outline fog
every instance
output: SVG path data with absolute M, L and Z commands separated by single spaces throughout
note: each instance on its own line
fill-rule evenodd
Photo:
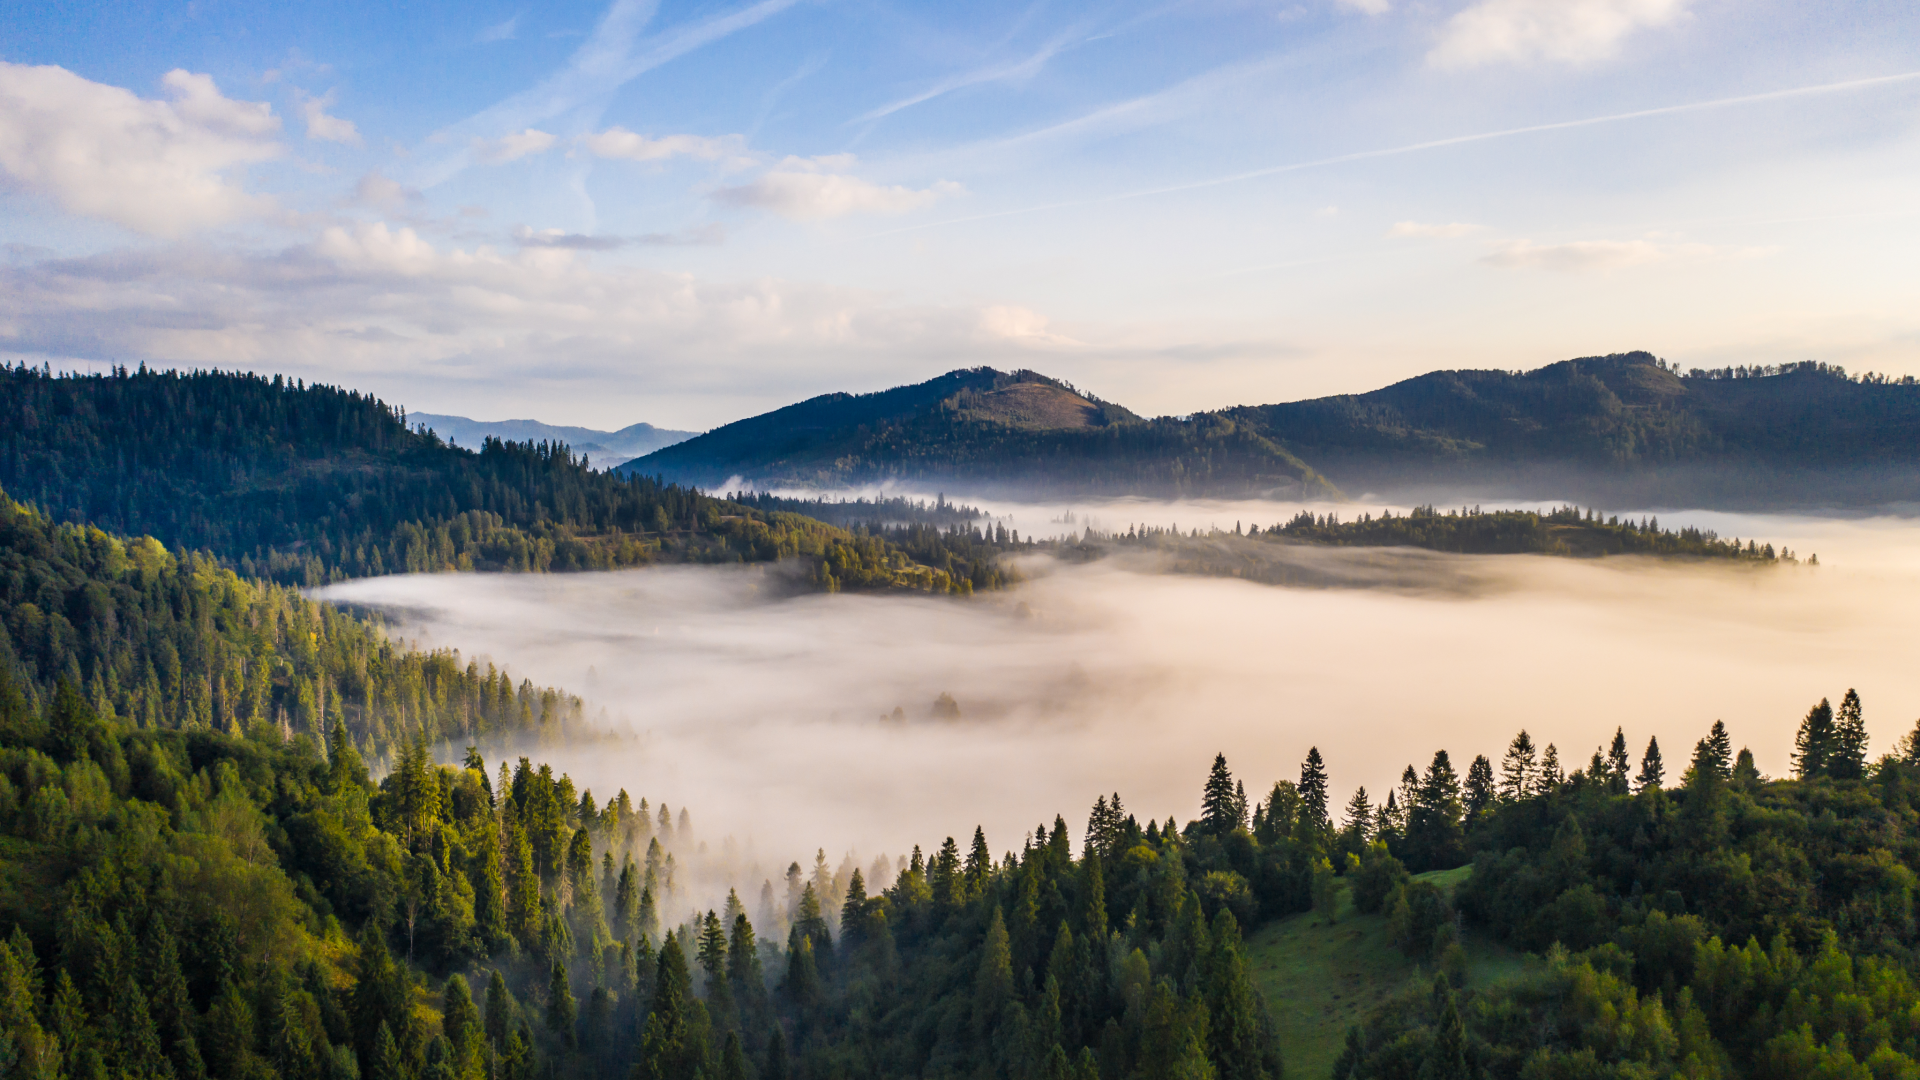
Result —
M 1794 728 L 1811 703 L 1859 688 L 1876 754 L 1890 748 L 1920 718 L 1920 523 L 1899 519 L 1841 520 L 1661 515 L 1819 555 L 1821 565 L 1764 567 L 1322 548 L 1309 554 L 1350 579 L 1347 587 L 1291 588 L 1153 572 L 1152 564 L 1115 557 L 1079 567 L 1028 559 L 1018 587 L 965 600 L 901 595 L 785 595 L 765 569 L 671 567 L 581 575 L 432 575 L 367 579 L 319 590 L 319 597 L 383 608 L 401 638 L 501 662 L 516 675 L 577 691 L 623 739 L 537 752 L 602 799 L 619 789 L 690 811 L 701 839 L 737 838 L 764 867 L 853 854 L 860 864 L 984 827 L 995 852 L 1019 847 L 1022 833 L 1062 813 L 1078 837 L 1095 796 L 1117 790 L 1140 818 L 1193 817 L 1212 754 L 1223 751 L 1252 796 L 1296 772 L 1309 745 L 1325 754 L 1339 804 L 1361 783 L 1377 797 L 1444 746 L 1462 773 L 1475 753 L 1497 758 L 1517 728 L 1556 745 L 1569 772 L 1624 726 L 1636 763 L 1649 736 L 1658 736 L 1672 783 L 1711 722 L 1721 718 L 1767 774 L 1785 773 Z M 1295 506 L 1107 503 L 1092 507 L 992 506 L 1027 532 L 1072 512 L 1076 527 L 1284 521 Z M 941 693 L 958 703 L 959 717 L 935 715 Z

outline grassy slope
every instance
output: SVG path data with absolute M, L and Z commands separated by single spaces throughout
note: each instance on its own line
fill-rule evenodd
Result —
M 1338 894 L 1337 920 L 1330 925 L 1319 912 L 1292 916 L 1263 927 L 1248 940 L 1248 954 L 1256 984 L 1266 994 L 1280 1034 L 1288 1075 L 1296 1080 L 1316 1080 L 1329 1076 L 1349 1028 L 1413 978 L 1425 985 L 1432 973 L 1406 958 L 1389 943 L 1385 916 L 1357 914 L 1344 885 Z M 1524 969 L 1525 958 L 1470 931 L 1463 940 L 1470 956 L 1469 987 L 1483 987 L 1518 974 Z M 1470 866 L 1418 875 L 1450 893 L 1470 872 Z

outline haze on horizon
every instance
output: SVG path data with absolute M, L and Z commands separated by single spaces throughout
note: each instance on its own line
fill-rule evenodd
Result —
M 0 357 L 83 369 L 112 363 L 238 367 L 348 385 L 416 410 L 614 429 L 636 421 L 697 430 L 829 390 L 878 390 L 962 366 L 1034 367 L 1150 415 L 1364 390 L 1439 367 L 1529 368 L 1573 356 L 1646 348 L 1691 368 L 1818 359 L 1897 375 L 1919 371 L 1914 175 L 1920 174 L 1920 8 L 1855 0 L 1811 7 L 1782 0 L 1310 0 L 1281 4 L 867 6 L 763 0 L 704 5 L 608 0 L 541 7 L 237 4 L 167 8 L 101 1 L 13 12 L 0 58 Z

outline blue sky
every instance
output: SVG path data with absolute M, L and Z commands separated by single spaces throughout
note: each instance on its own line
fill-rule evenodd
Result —
M 792 0 L 717 3 L 298 5 L 198 1 L 183 5 L 66 3 L 10 12 L 0 51 L 0 355 L 63 366 L 123 362 L 253 368 L 357 386 L 418 410 L 587 424 L 704 427 L 829 389 L 876 389 L 970 364 L 1037 368 L 1150 414 L 1357 391 L 1439 367 L 1525 368 L 1577 355 L 1645 347 L 1689 367 L 1819 358 L 1857 369 L 1920 373 L 1920 9 L 1910 3 L 1743 0 L 1306 0 L 1300 3 L 926 4 Z

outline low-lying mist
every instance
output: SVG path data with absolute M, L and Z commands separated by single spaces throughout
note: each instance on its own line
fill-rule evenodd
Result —
M 575 690 L 625 739 L 533 751 L 603 799 L 618 790 L 690 810 L 703 840 L 735 836 L 764 868 L 853 853 L 860 865 L 984 825 L 995 852 L 1019 847 L 1022 833 L 1063 813 L 1077 836 L 1094 797 L 1117 790 L 1140 816 L 1192 818 L 1212 754 L 1223 751 L 1252 797 L 1291 777 L 1311 744 L 1325 755 L 1340 804 L 1361 783 L 1377 797 L 1444 746 L 1461 774 L 1475 753 L 1495 759 L 1522 726 L 1570 772 L 1623 726 L 1635 759 L 1656 735 L 1675 784 L 1696 740 L 1719 718 L 1770 774 L 1786 773 L 1794 728 L 1813 702 L 1859 688 L 1876 754 L 1891 749 L 1920 716 L 1920 524 L 1688 515 L 1688 521 L 1821 554 L 1818 568 L 1320 549 L 1310 553 L 1329 567 L 1367 568 L 1340 588 L 1289 588 L 1152 572 L 1152 565 L 1115 558 L 1073 567 L 1032 559 L 1023 585 L 966 600 L 899 595 L 785 595 L 764 570 L 674 567 L 580 575 L 439 575 L 367 579 L 320 590 L 322 598 L 381 607 L 410 641 L 492 658 L 521 676 Z M 1207 526 L 1197 507 L 1110 505 L 1098 510 L 1103 528 L 1138 521 Z

